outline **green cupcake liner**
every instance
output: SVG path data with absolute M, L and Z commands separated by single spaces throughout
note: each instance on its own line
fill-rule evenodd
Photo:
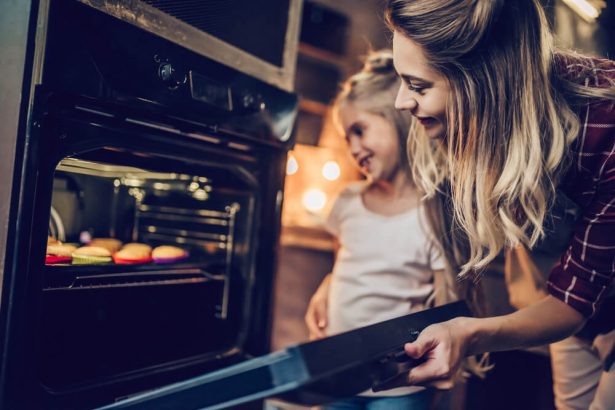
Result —
M 96 256 L 92 256 L 73 254 L 72 257 L 72 264 L 103 264 L 112 262 L 112 257 Z

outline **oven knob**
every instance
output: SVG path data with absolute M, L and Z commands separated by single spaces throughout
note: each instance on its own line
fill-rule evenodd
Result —
M 164 62 L 159 65 L 158 72 L 158 76 L 167 87 L 172 90 L 176 89 L 182 84 L 186 83 L 187 79 L 186 75 L 180 75 L 172 64 L 168 62 Z
M 258 112 L 262 111 L 267 107 L 261 95 L 255 95 L 249 92 L 244 92 L 241 99 L 241 105 L 245 111 L 254 112 Z

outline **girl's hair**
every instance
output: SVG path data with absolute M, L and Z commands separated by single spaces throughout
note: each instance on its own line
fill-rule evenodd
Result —
M 611 88 L 590 88 L 584 75 L 590 72 L 601 77 L 600 68 L 589 58 L 554 51 L 553 41 L 543 9 L 536 0 L 387 0 L 386 19 L 389 27 L 420 45 L 433 69 L 447 79 L 451 90 L 447 104 L 447 131 L 444 144 L 430 140 L 420 127 L 412 131 L 409 146 L 415 180 L 428 196 L 435 195 L 444 180 L 449 179 L 453 218 L 447 235 L 461 236 L 463 240 L 450 239 L 451 245 L 467 242 L 466 252 L 456 250 L 450 253 L 458 257 L 464 252 L 460 275 L 474 274 L 482 269 L 507 246 L 523 243 L 531 247 L 543 236 L 543 221 L 554 197 L 555 188 L 567 162 L 568 145 L 576 138 L 580 128 L 579 118 L 573 110 L 575 104 L 584 102 L 586 97 L 615 99 L 615 90 Z
M 392 50 L 371 51 L 366 58 L 361 70 L 347 79 L 342 85 L 333 105 L 333 117 L 338 129 L 342 128 L 339 123 L 339 109 L 346 104 L 351 104 L 356 108 L 383 117 L 394 125 L 399 143 L 399 163 L 410 179 L 411 170 L 407 155 L 407 139 L 412 117 L 406 113 L 400 112 L 394 108 L 394 103 L 400 82 L 393 65 Z

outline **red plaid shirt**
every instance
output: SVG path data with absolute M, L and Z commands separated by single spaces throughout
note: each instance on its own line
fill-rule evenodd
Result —
M 592 316 L 612 288 L 615 275 L 615 107 L 613 102 L 595 102 L 581 108 L 578 112 L 581 123 L 580 134 L 572 146 L 572 163 L 562 178 L 560 187 L 580 208 L 581 212 L 568 248 L 560 260 L 560 264 L 553 269 L 549 277 L 548 286 L 550 294 L 566 303 L 586 316 Z M 585 85 L 596 87 L 608 87 L 610 83 L 606 79 L 599 80 L 595 71 L 588 76 L 584 76 Z M 615 80 L 615 62 L 606 62 L 602 59 L 601 74 Z M 578 65 L 566 64 L 567 72 L 573 76 Z M 600 60 L 592 60 L 594 64 Z

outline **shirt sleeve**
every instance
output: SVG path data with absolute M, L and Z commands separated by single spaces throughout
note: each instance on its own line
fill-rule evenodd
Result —
M 342 192 L 335 198 L 331 209 L 324 222 L 324 227 L 328 232 L 337 237 L 339 237 L 340 232 L 340 228 L 342 216 L 343 202 L 344 202 L 345 192 Z
M 569 245 L 555 268 L 551 272 L 548 283 L 549 293 L 588 317 L 595 314 L 600 304 L 608 294 L 613 285 L 615 273 L 615 121 L 611 115 L 611 122 L 601 121 L 585 122 L 583 139 L 579 154 L 578 167 L 589 172 L 590 178 L 583 178 L 573 187 L 580 195 L 587 194 L 590 198 L 587 203 L 581 210 L 581 216 L 576 225 Z

